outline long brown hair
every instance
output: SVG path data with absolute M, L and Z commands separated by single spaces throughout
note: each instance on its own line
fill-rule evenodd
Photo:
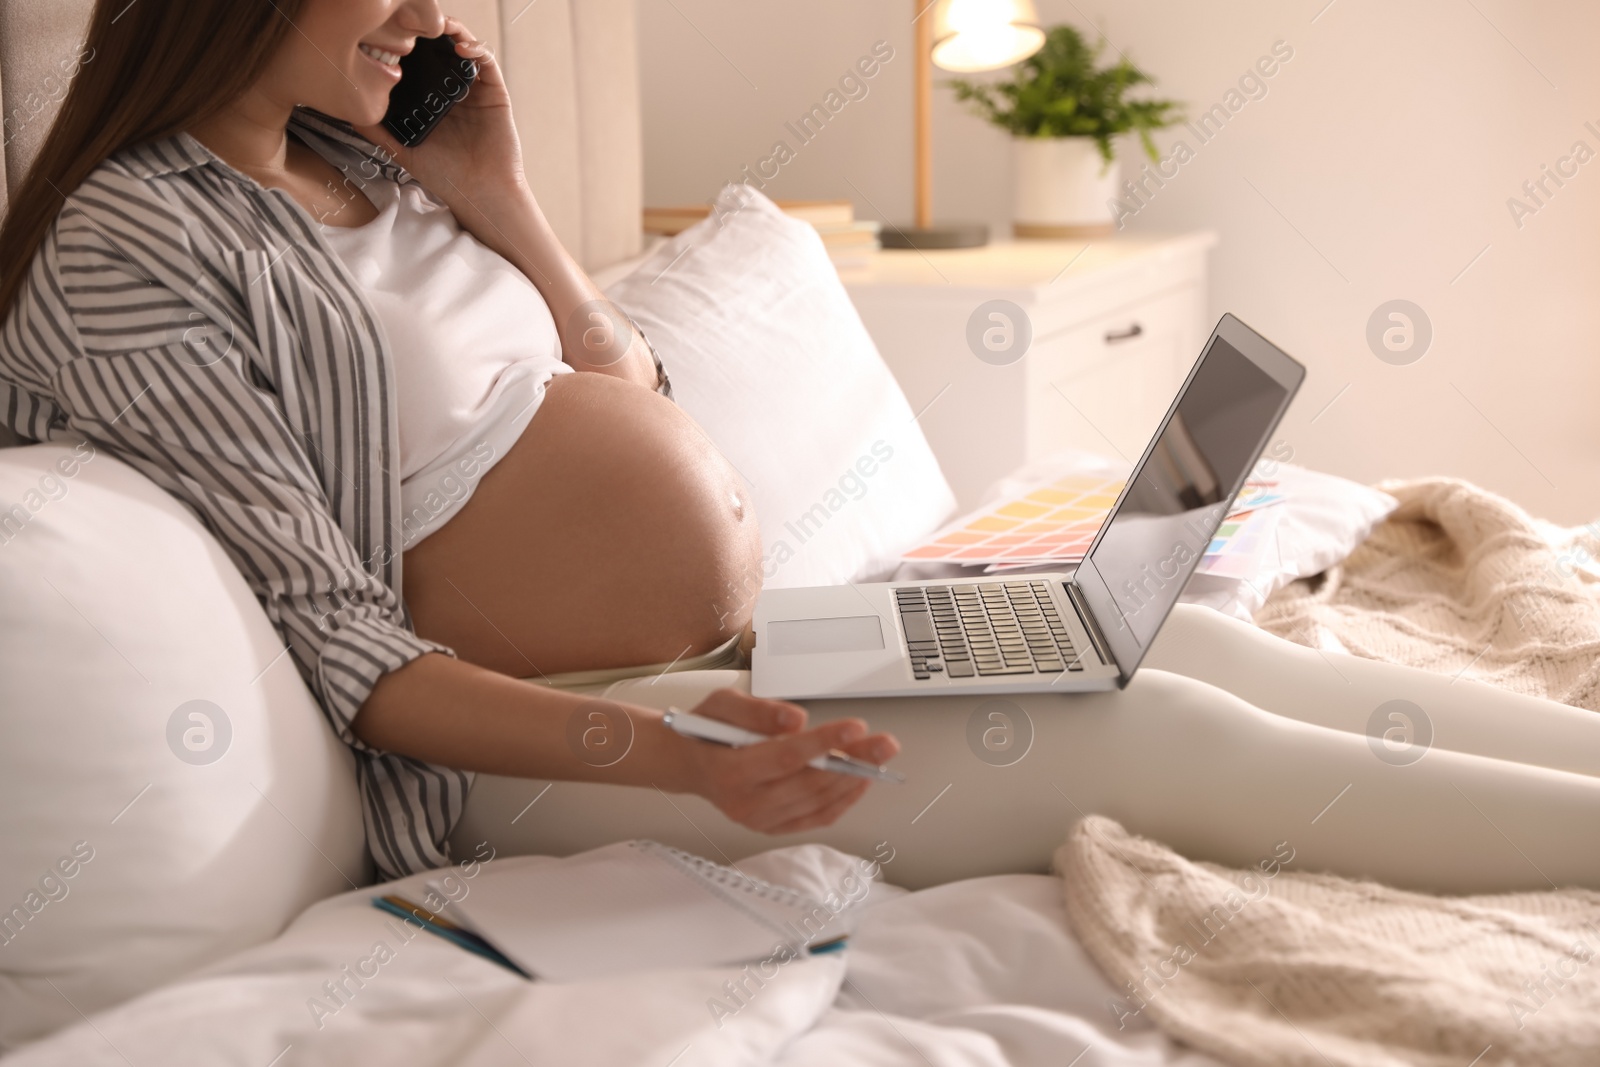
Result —
M 76 77 L 37 156 L 12 197 L 0 235 L 0 322 L 4 321 L 35 255 L 67 197 L 104 161 L 123 148 L 177 133 L 221 111 L 252 85 L 292 26 L 306 0 L 153 0 L 131 4 L 126 0 L 96 0 Z

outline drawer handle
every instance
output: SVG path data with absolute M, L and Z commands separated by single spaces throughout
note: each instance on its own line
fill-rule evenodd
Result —
M 1134 322 L 1127 330 L 1117 331 L 1108 331 L 1104 336 L 1105 344 L 1115 344 L 1134 339 L 1142 335 L 1144 331 L 1141 324 Z

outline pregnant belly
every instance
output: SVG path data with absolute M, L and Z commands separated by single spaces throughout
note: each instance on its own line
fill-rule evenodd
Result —
M 756 518 L 736 473 L 690 418 L 669 400 L 630 383 L 592 372 L 558 376 L 516 445 L 485 474 L 470 500 L 454 518 L 403 555 L 404 594 L 418 634 L 452 647 L 460 658 L 519 677 L 662 662 L 710 650 L 748 625 L 760 580 L 760 538 Z

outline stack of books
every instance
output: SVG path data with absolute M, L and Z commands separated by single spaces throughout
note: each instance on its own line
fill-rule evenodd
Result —
M 841 269 L 865 266 L 880 247 L 880 222 L 855 219 L 853 204 L 848 200 L 775 200 L 775 204 L 788 215 L 813 226 L 818 232 L 834 264 Z M 675 207 L 645 208 L 643 215 L 643 228 L 646 233 L 673 236 L 708 217 L 712 207 L 707 204 Z

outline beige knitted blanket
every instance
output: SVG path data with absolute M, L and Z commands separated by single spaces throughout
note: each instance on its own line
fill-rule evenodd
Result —
M 1160 845 L 1130 835 L 1112 820 L 1093 815 L 1079 822 L 1056 855 L 1068 920 L 1082 944 L 1121 994 L 1110 1006 L 1120 1024 L 1142 1015 L 1178 1039 L 1237 1067 L 1453 1067 L 1519 1065 L 1589 1067 L 1600 1062 L 1600 896 L 1582 889 L 1444 899 L 1293 869 L 1293 850 L 1286 843 L 1248 872 L 1188 861 Z
M 1400 507 L 1342 564 L 1315 578 L 1294 582 L 1271 597 L 1254 618 L 1258 626 L 1297 643 L 1464 677 L 1600 712 L 1600 523 L 1567 530 L 1531 518 L 1515 505 L 1471 484 L 1447 478 L 1380 484 L 1380 488 L 1400 499 Z

